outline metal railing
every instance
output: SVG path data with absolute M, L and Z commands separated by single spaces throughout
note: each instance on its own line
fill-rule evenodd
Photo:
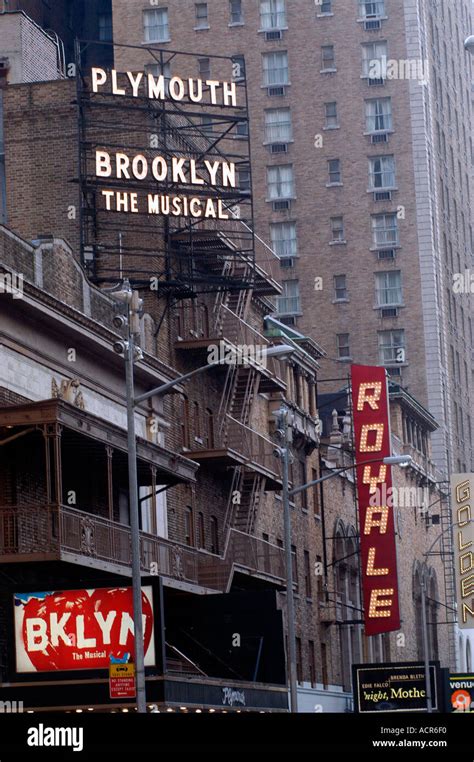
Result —
M 265 356 L 264 351 L 269 345 L 269 340 L 261 333 L 224 304 L 219 306 L 219 315 L 220 327 L 216 329 L 211 328 L 212 322 L 210 312 L 208 312 L 204 303 L 198 301 L 195 305 L 179 310 L 181 337 L 184 341 L 211 339 L 215 343 L 220 339 L 225 339 L 232 345 L 240 350 L 237 358 L 238 362 L 249 360 L 255 368 L 266 370 L 268 374 L 277 378 L 280 382 L 285 383 L 282 366 L 276 358 Z
M 275 445 L 271 440 L 227 414 L 226 419 L 227 423 L 225 437 L 226 445 L 245 457 L 250 464 L 254 464 L 262 467 L 270 475 L 279 480 L 282 472 L 281 461 L 274 456 Z
M 0 506 L 0 561 L 21 561 L 22 556 L 56 555 L 59 560 L 64 554 L 71 554 L 131 569 L 131 535 L 129 527 L 96 515 L 61 505 Z M 230 528 L 227 535 L 224 554 L 219 556 L 160 537 L 140 532 L 140 550 L 142 571 L 146 574 L 163 576 L 223 592 L 228 588 L 233 567 L 237 566 L 255 574 L 261 573 L 280 581 L 285 579 L 284 553 L 282 549 L 251 535 Z

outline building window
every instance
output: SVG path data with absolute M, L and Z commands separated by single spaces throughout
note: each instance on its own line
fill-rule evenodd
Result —
M 199 58 L 198 61 L 199 71 L 199 75 L 202 80 L 206 80 L 210 78 L 211 74 L 210 61 L 211 60 L 207 57 L 203 58 Z
M 199 405 L 196 400 L 193 404 L 193 427 L 194 435 L 195 439 L 201 440 L 201 433 L 200 414 Z
M 230 0 L 229 4 L 230 6 L 230 24 L 242 24 L 244 19 L 243 20 L 242 4 L 242 0 Z
M 319 491 L 319 485 L 313 485 L 312 489 L 313 509 L 314 516 L 320 517 L 320 505 L 319 500 L 320 496 Z M 311 482 L 316 480 L 320 477 L 316 468 L 312 468 L 311 475 Z
M 309 552 L 305 550 L 304 553 L 304 562 L 305 584 L 305 594 L 307 598 L 312 598 L 311 574 L 310 561 L 310 557 Z
M 163 75 L 168 82 L 171 77 L 171 66 L 170 62 L 164 62 L 163 65 L 161 63 L 145 64 L 145 70 L 147 74 L 150 74 L 155 77 Z
M 334 128 L 338 127 L 337 104 L 336 102 L 329 102 L 324 104 L 325 106 L 325 126 L 327 129 Z
M 294 186 L 293 165 L 278 165 L 267 168 L 267 176 L 268 200 L 277 200 L 294 198 L 295 192 Z
M 347 300 L 348 296 L 347 288 L 346 283 L 346 274 L 340 275 L 334 275 L 334 297 L 336 301 Z
M 299 486 L 305 485 L 307 481 L 307 477 L 306 464 L 304 461 L 299 461 Z M 300 496 L 301 506 L 302 510 L 307 510 L 307 491 L 304 490 L 299 493 Z
M 185 509 L 185 541 L 186 545 L 190 546 L 194 546 L 194 536 L 193 515 L 193 511 L 191 506 L 187 506 Z
M 405 362 L 405 336 L 403 328 L 396 330 L 378 331 L 379 355 L 379 361 L 383 364 Z
M 301 309 L 300 303 L 299 282 L 298 280 L 288 280 L 282 282 L 283 291 L 283 295 L 277 297 L 277 306 L 278 314 L 282 315 L 300 313 Z
M 249 135 L 249 125 L 248 121 L 242 121 L 237 123 L 236 127 L 236 131 L 235 135 L 240 137 L 241 138 L 247 138 Z
M 341 166 L 340 159 L 332 159 L 328 161 L 328 181 L 330 185 L 335 184 L 339 184 L 342 182 L 341 175 Z
M 286 143 L 292 141 L 292 125 L 290 108 L 278 108 L 265 110 L 265 143 L 274 143 L 279 142 Z
M 317 679 L 316 676 L 315 651 L 314 648 L 314 641 L 310 640 L 308 642 L 309 673 L 311 686 L 314 687 L 316 684 Z
M 295 638 L 296 644 L 296 661 L 297 683 L 303 683 L 302 666 L 302 649 L 301 638 L 297 637 Z
M 327 45 L 321 47 L 322 64 L 322 71 L 334 71 L 336 67 L 335 62 L 335 53 L 333 45 Z
M 201 550 L 205 548 L 205 532 L 204 515 L 201 511 L 198 514 L 198 546 Z
M 393 155 L 383 156 L 373 157 L 369 159 L 369 187 L 372 189 L 393 189 L 395 186 L 395 163 Z
M 317 582 L 317 594 L 318 600 L 321 604 L 324 599 L 323 569 L 323 564 L 321 555 L 316 555 L 316 564 L 317 576 L 316 574 Z
M 318 4 L 320 4 L 320 14 L 328 14 L 332 13 L 332 0 L 318 0 Z
M 298 585 L 298 575 L 297 552 L 296 547 L 295 545 L 291 545 L 292 563 L 292 570 L 293 582 L 297 587 Z
M 336 338 L 337 342 L 337 355 L 339 359 L 350 359 L 350 351 L 349 336 L 348 332 L 343 334 L 337 334 Z
M 390 306 L 394 306 L 402 304 L 402 295 L 401 270 L 394 270 L 375 273 L 376 303 L 379 307 Z
M 366 110 L 366 131 L 369 133 L 380 131 L 392 130 L 392 113 L 391 98 L 389 97 L 366 100 L 365 104 Z
M 218 522 L 216 516 L 210 516 L 211 540 L 211 553 L 218 555 L 219 553 L 219 543 L 218 526 Z
M 321 642 L 320 646 L 321 650 L 321 657 L 322 683 L 324 688 L 327 688 L 329 684 L 329 676 L 328 661 L 327 644 L 322 642 Z
M 250 169 L 246 168 L 241 168 L 238 170 L 238 174 L 239 190 L 242 192 L 251 192 L 251 178 Z
M 366 78 L 375 79 L 385 79 L 387 55 L 387 41 L 368 43 L 362 45 L 362 76 Z
M 330 218 L 331 232 L 331 243 L 341 243 L 345 241 L 343 216 L 338 216 Z
M 359 10 L 360 18 L 367 20 L 375 19 L 383 17 L 385 14 L 385 9 L 384 0 L 359 0 Z
M 395 213 L 389 213 L 387 214 L 373 215 L 371 219 L 372 225 L 372 235 L 374 246 L 383 248 L 398 245 L 399 242 L 397 216 Z
M 168 9 L 166 8 L 157 8 L 159 9 L 147 10 L 144 11 L 144 33 L 146 42 L 165 42 L 170 40 L 169 32 Z
M 98 18 L 99 32 L 99 40 L 102 41 L 108 42 L 113 40 L 113 33 L 112 14 L 99 14 Z
M 205 3 L 195 3 L 195 14 L 196 22 L 195 29 L 209 29 L 208 16 L 208 6 L 207 2 Z
M 244 79 L 246 74 L 245 59 L 244 55 L 240 54 L 232 55 L 233 79 L 236 81 L 240 81 Z
M 286 17 L 285 0 L 260 0 L 260 21 L 261 29 L 267 31 L 276 30 L 286 28 Z
M 169 92 L 169 84 L 171 77 L 171 66 L 170 62 L 163 62 L 163 64 L 159 63 L 149 64 L 145 65 L 145 71 L 147 75 L 150 74 L 154 77 L 158 77 L 161 75 L 163 75 L 165 79 L 165 91 L 167 95 Z
M 180 418 L 181 438 L 182 446 L 189 449 L 189 406 L 187 397 L 181 394 L 180 399 Z
M 211 116 L 206 115 L 201 117 L 201 127 L 203 132 L 208 133 L 213 132 L 213 117 Z
M 273 249 L 279 258 L 297 257 L 297 245 L 296 222 L 283 222 L 271 224 L 270 228 L 271 240 Z
M 206 447 L 210 450 L 214 448 L 214 422 L 213 413 L 211 409 L 206 409 Z
M 289 82 L 288 59 L 288 55 L 286 51 L 275 51 L 273 52 L 263 54 L 263 86 L 268 87 L 287 85 Z

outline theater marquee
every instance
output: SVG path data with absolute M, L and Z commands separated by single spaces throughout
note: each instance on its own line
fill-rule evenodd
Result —
M 14 610 L 16 665 L 18 672 L 41 672 L 74 670 L 108 669 L 112 659 L 118 662 L 132 662 L 134 650 L 133 600 L 131 587 L 125 588 L 103 588 L 22 593 L 14 594 Z M 142 596 L 145 666 L 155 665 L 153 597 L 151 587 L 142 587 Z
M 393 507 L 373 499 L 375 495 L 391 494 L 391 467 L 382 463 L 383 458 L 391 455 L 388 395 L 386 372 L 383 367 L 361 366 L 352 365 L 351 371 L 356 463 L 361 464 L 357 471 L 357 487 L 359 514 L 362 583 L 363 589 L 365 629 L 366 635 L 370 636 L 399 629 L 400 624 L 395 533 Z
M 474 474 L 451 474 L 452 511 L 454 546 L 454 558 L 456 570 L 456 584 L 458 619 L 459 627 L 463 629 L 474 628 Z

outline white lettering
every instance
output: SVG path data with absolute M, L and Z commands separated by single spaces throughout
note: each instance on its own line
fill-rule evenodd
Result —
M 107 79 L 107 75 L 105 70 L 101 68 L 92 68 L 91 72 L 92 78 L 92 89 L 94 93 L 98 92 L 99 87 L 105 83 Z

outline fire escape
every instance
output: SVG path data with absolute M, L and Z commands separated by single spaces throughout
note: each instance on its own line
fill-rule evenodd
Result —
M 286 388 L 278 362 L 271 358 L 262 361 L 250 357 L 249 361 L 230 363 L 227 367 L 217 417 L 218 422 L 212 447 L 202 448 L 189 453 L 188 457 L 202 464 L 212 462 L 214 466 L 232 467 L 232 477 L 226 511 L 225 530 L 233 529 L 252 535 L 259 504 L 264 491 L 281 489 L 280 462 L 273 456 L 273 441 L 258 431 L 254 423 L 255 402 L 259 393 L 284 392 Z M 253 264 L 232 264 L 234 277 L 250 280 L 251 274 L 246 271 L 253 267 L 254 290 L 221 291 L 216 294 L 205 325 L 197 326 L 192 317 L 200 312 L 200 304 L 180 309 L 180 336 L 174 347 L 180 351 L 191 351 L 198 362 L 202 362 L 210 345 L 218 345 L 231 352 L 243 346 L 264 348 L 269 345 L 268 339 L 248 322 L 253 292 L 261 295 L 273 293 L 275 283 Z

